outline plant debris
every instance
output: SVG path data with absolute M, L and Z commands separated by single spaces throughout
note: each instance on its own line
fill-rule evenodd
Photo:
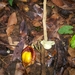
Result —
M 47 0 L 46 6 L 44 3 L 44 0 L 0 0 L 0 74 L 3 75 L 75 75 L 75 1 L 73 0 Z M 44 4 L 45 6 L 47 8 L 44 8 Z

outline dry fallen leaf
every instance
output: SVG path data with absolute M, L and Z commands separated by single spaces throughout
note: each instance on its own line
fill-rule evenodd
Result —
M 52 2 L 58 6 L 63 6 L 64 5 L 63 0 L 51 0 Z
M 5 23 L 7 20 L 7 15 L 3 15 L 0 19 L 0 22 Z
M 29 9 L 28 5 L 24 5 L 23 8 L 24 11 L 28 12 L 29 10 Z
M 27 36 L 28 28 L 26 23 L 23 19 L 20 26 L 20 31 L 21 37 L 26 37 Z
M 6 8 L 7 3 L 1 2 L 0 3 L 0 10 L 2 10 L 5 6 Z
M 18 0 L 24 2 L 28 2 L 28 0 Z
M 8 35 L 2 33 L 1 35 L 0 33 L 0 37 L 4 37 Z
M 72 67 L 69 71 L 69 75 L 75 75 L 75 69 L 73 68 Z
M 2 67 L 0 70 L 0 75 L 4 75 L 4 69 Z
M 15 29 L 15 24 L 17 23 L 17 19 L 16 14 L 14 11 L 10 16 L 8 20 L 8 22 L 6 32 L 9 37 L 10 35 L 13 31 L 14 27 Z
M 67 10 L 75 10 L 75 1 L 73 0 L 51 0 L 54 4 L 60 8 Z
M 75 57 L 75 49 L 74 49 L 70 47 L 68 50 L 68 52 L 71 57 Z
M 31 0 L 31 2 L 37 2 L 39 0 Z
M 16 66 L 15 75 L 23 75 L 24 71 L 24 69 L 21 63 L 17 63 Z
M 33 26 L 38 27 L 42 25 L 41 18 L 40 16 L 36 16 L 32 22 Z

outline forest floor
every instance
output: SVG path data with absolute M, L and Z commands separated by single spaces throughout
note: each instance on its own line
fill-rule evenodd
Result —
M 12 6 L 6 1 L 8 0 L 3 0 L 1 1 L 0 2 L 0 75 L 42 75 L 41 73 L 43 70 L 41 63 L 41 58 L 42 52 L 41 54 L 42 46 L 40 42 L 42 39 L 43 41 L 43 25 L 42 21 L 43 9 L 43 5 L 42 0 L 31 0 L 31 2 L 14 1 Z M 51 40 L 55 42 L 55 46 L 54 44 L 51 49 L 49 49 L 45 50 L 45 62 L 44 60 L 45 72 L 46 74 L 43 75 L 75 75 L 75 46 L 74 47 L 73 49 L 71 46 L 71 40 L 75 33 L 75 9 L 71 10 L 65 9 L 60 7 L 53 3 L 49 0 L 48 2 L 47 0 L 47 21 L 46 19 L 47 26 L 48 40 Z M 34 63 L 29 66 L 26 67 L 26 73 L 24 68 L 21 57 L 21 53 L 23 49 L 26 45 L 33 46 L 35 52 L 36 58 L 34 61 Z M 67 28 L 63 28 L 63 30 L 59 31 L 59 29 L 63 26 L 67 26 Z M 75 42 L 75 37 L 73 41 Z M 68 27 L 71 26 L 71 28 Z M 73 44 L 75 45 L 75 43 Z M 73 30 L 70 30 L 71 29 Z

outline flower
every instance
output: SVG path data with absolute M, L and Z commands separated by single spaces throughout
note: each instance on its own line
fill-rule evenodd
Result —
M 35 59 L 35 53 L 34 49 L 30 46 L 28 46 L 22 50 L 22 52 L 21 56 L 22 62 L 24 66 L 29 66 L 29 65 L 34 63 Z

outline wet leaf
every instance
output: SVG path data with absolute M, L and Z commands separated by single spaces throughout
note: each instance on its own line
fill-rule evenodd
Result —
M 8 22 L 6 32 L 9 37 L 10 35 L 13 31 L 14 27 L 15 29 L 15 24 L 17 23 L 17 19 L 16 14 L 14 11 L 10 16 L 8 20 Z
M 61 27 L 58 31 L 59 34 L 73 34 L 73 29 L 72 31 L 73 27 L 74 26 L 67 25 L 65 25 Z

